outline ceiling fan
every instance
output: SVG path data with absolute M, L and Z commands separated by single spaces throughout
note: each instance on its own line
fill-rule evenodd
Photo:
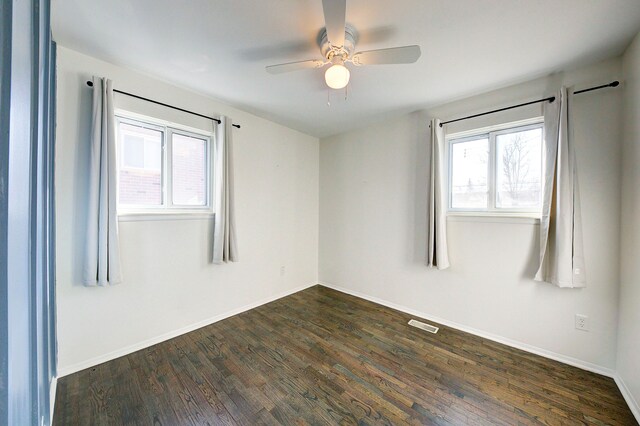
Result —
M 405 64 L 417 62 L 421 54 L 420 47 L 415 45 L 365 51 L 354 53 L 357 36 L 355 29 L 350 26 L 346 25 L 346 0 L 322 0 L 325 20 L 325 27 L 321 32 L 319 39 L 320 50 L 324 60 L 314 59 L 267 66 L 266 71 L 272 74 L 277 74 L 311 68 L 320 68 L 330 63 L 331 65 L 325 72 L 325 82 L 331 89 L 342 89 L 348 85 L 351 73 L 344 63 L 351 63 L 357 66 L 389 64 Z

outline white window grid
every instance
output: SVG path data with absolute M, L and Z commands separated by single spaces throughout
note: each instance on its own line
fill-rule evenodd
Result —
M 177 124 L 135 114 L 129 115 L 124 112 L 118 111 L 116 115 L 116 128 L 119 129 L 120 123 L 124 123 L 144 128 L 161 131 L 162 135 L 161 188 L 162 205 L 144 205 L 120 204 L 118 196 L 117 209 L 119 215 L 123 215 L 175 213 L 214 213 L 214 182 L 213 167 L 214 161 L 213 134 L 181 126 Z M 201 206 L 193 205 L 181 205 L 173 203 L 172 166 L 172 138 L 174 134 L 205 140 L 205 156 L 206 160 L 205 181 L 205 204 Z M 117 148 L 117 163 L 120 168 L 119 142 Z M 117 133 L 115 139 L 120 140 Z
M 497 160 L 498 153 L 496 140 L 499 135 L 540 128 L 542 132 L 542 140 L 541 149 L 544 149 L 544 122 L 543 117 L 537 117 L 532 119 L 472 130 L 445 136 L 446 146 L 447 187 L 448 201 L 447 210 L 449 214 L 466 215 L 511 216 L 540 217 L 541 211 L 541 199 L 538 208 L 508 208 L 496 206 Z M 453 208 L 452 203 L 452 192 L 451 187 L 453 167 L 452 162 L 452 149 L 455 144 L 484 138 L 488 139 L 489 149 L 487 169 L 487 208 Z M 541 154 L 541 169 L 544 174 L 544 156 Z M 541 186 L 543 181 L 543 176 L 541 176 Z

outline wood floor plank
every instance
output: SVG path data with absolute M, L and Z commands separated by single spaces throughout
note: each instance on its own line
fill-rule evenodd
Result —
M 638 425 L 614 381 L 608 378 L 437 324 L 441 331 L 431 334 L 407 325 L 410 315 L 320 286 L 311 288 L 151 347 L 60 379 L 56 396 L 55 425 L 302 425 L 380 425 L 403 424 L 456 425 Z

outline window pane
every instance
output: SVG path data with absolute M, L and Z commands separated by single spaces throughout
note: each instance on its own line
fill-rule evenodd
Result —
M 459 209 L 478 209 L 483 210 L 487 209 L 488 191 L 488 160 L 489 142 L 487 137 L 465 142 L 452 143 L 451 148 L 451 207 Z
M 172 179 L 173 205 L 198 206 L 205 206 L 207 198 L 206 195 L 206 177 L 207 173 L 206 160 L 206 140 L 198 138 L 177 134 L 173 134 L 172 149 Z
M 124 167 L 144 168 L 144 153 L 145 145 L 144 138 L 136 135 L 128 134 L 124 134 L 123 136 L 122 163 Z
M 150 129 L 127 123 L 119 123 L 118 131 L 120 164 L 119 177 L 119 204 L 124 205 L 162 205 L 162 150 L 163 132 L 155 129 Z
M 542 128 L 533 129 L 498 135 L 496 139 L 496 208 L 518 209 L 517 208 L 532 210 L 540 208 L 542 162 L 541 158 L 542 140 Z

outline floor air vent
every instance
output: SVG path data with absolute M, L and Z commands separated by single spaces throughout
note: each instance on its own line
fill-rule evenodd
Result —
M 412 319 L 407 323 L 410 325 L 429 332 L 434 334 L 438 332 L 439 328 L 429 324 L 425 323 Z

